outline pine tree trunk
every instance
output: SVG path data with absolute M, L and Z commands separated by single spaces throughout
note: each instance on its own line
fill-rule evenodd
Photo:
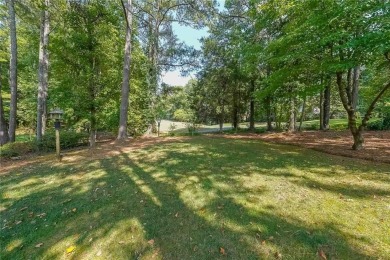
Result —
M 48 71 L 49 61 L 48 52 L 50 23 L 49 18 L 49 14 L 48 9 L 50 2 L 49 0 L 45 0 L 44 10 L 42 10 L 41 19 L 40 45 L 39 48 L 39 64 L 38 75 L 39 82 L 38 89 L 37 112 L 37 123 L 36 136 L 38 141 L 40 141 L 45 132 L 47 117 L 46 119 L 47 105 L 48 79 Z
M 131 55 L 131 47 L 132 19 L 132 15 L 131 11 L 132 7 L 132 0 L 127 0 L 127 3 L 125 5 L 122 0 L 122 3 L 126 19 L 127 28 L 126 29 L 125 49 L 124 60 L 123 75 L 121 95 L 120 116 L 119 128 L 117 140 L 123 140 L 127 138 L 127 124 L 129 103 L 130 83 L 130 77 Z
M 8 0 L 9 21 L 10 35 L 10 48 L 11 52 L 10 59 L 10 89 L 11 95 L 10 106 L 9 129 L 9 138 L 11 142 L 14 142 L 15 140 L 17 113 L 17 47 L 16 24 L 15 11 L 14 4 L 15 0 Z
M 8 127 L 8 125 L 5 119 L 3 103 L 2 96 L 2 91 L 1 78 L 1 74 L 2 72 L 0 70 L 0 145 L 3 145 L 9 142 Z
M 272 109 L 271 104 L 272 106 L 272 101 L 270 96 L 267 96 L 265 101 L 266 103 L 266 108 L 267 124 L 267 131 L 271 131 L 273 130 L 272 121 L 273 121 L 272 116 Z
M 329 130 L 330 111 L 331 85 L 331 77 L 329 77 L 328 80 L 326 87 L 323 94 L 323 118 L 322 120 L 323 130 Z
M 249 129 L 250 131 L 254 131 L 255 129 L 255 101 L 253 96 L 254 94 L 255 89 L 255 85 L 254 81 L 251 82 L 250 103 L 250 119 L 249 117 L 250 124 Z

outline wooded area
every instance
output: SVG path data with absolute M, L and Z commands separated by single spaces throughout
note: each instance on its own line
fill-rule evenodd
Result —
M 218 7 L 218 1 L 170 0 L 111 0 L 33 0 L 29 1 L 3 0 L 0 4 L 0 73 L 0 144 L 16 141 L 17 129 L 32 133 L 39 143 L 49 131 L 48 111 L 58 107 L 64 110 L 64 128 L 75 133 L 88 133 L 90 146 L 94 147 L 97 131 L 116 133 L 118 140 L 156 131 L 156 119 L 176 119 L 193 124 L 221 124 L 230 122 L 236 130 L 242 122 L 247 122 L 251 131 L 255 131 L 255 122 L 267 122 L 267 131 L 280 130 L 296 131 L 301 129 L 303 121 L 320 118 L 319 129 L 329 130 L 329 118 L 348 118 L 348 127 L 354 139 L 353 149 L 362 149 L 364 142 L 362 133 L 366 128 L 381 130 L 390 129 L 390 6 L 388 1 L 316 0 L 297 1 L 293 0 L 226 0 L 224 8 Z M 208 28 L 209 35 L 202 39 L 202 47 L 200 51 L 179 41 L 172 28 L 174 23 L 196 28 Z M 180 68 L 183 73 L 196 72 L 196 80 L 192 80 L 184 87 L 170 86 L 161 82 L 162 72 Z

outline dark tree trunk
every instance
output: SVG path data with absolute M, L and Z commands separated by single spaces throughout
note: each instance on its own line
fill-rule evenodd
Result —
M 49 34 L 50 29 L 49 24 L 49 13 L 47 9 L 50 3 L 50 0 L 45 0 L 44 9 L 42 10 L 41 19 L 40 43 L 39 50 L 39 65 L 38 74 L 39 76 L 37 108 L 37 123 L 36 136 L 38 141 L 40 141 L 45 132 L 46 123 L 47 119 L 46 117 L 47 111 L 47 103 L 48 81 L 48 72 L 49 60 L 48 56 Z
M 255 87 L 255 83 L 253 80 L 251 83 L 250 100 L 250 119 L 249 117 L 250 124 L 249 129 L 250 131 L 254 131 L 255 129 L 255 102 L 254 95 Z
M 273 130 L 272 121 L 273 123 L 272 112 L 272 101 L 271 96 L 267 96 L 265 100 L 266 104 L 266 108 L 267 124 L 267 131 L 271 131 Z
M 14 4 L 15 0 L 8 0 L 9 21 L 10 35 L 10 51 L 11 49 L 10 58 L 10 89 L 11 95 L 10 106 L 9 129 L 9 138 L 11 142 L 14 142 L 15 140 L 17 113 L 17 47 L 16 24 L 15 11 Z
M 2 92 L 1 75 L 2 71 L 0 69 L 0 145 L 3 145 L 9 142 L 8 127 L 8 125 L 5 119 L 3 103 L 2 96 Z
M 329 130 L 330 111 L 330 107 L 331 89 L 331 77 L 329 77 L 327 83 L 326 87 L 323 94 L 323 104 L 322 108 L 323 112 L 322 127 L 323 125 L 322 130 Z
M 122 87 L 121 94 L 120 117 L 118 136 L 117 139 L 119 140 L 123 140 L 127 138 L 127 128 L 128 112 L 129 104 L 130 82 L 130 77 L 131 55 L 131 47 L 132 19 L 132 15 L 131 11 L 132 7 L 132 1 L 128 0 L 126 4 L 121 0 L 122 4 L 126 21 L 126 29 L 125 48 L 124 61 L 123 72 Z

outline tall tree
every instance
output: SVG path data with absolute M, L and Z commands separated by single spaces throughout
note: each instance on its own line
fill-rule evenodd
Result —
M 1 79 L 2 71 L 0 66 L 0 145 L 6 144 L 9 140 L 8 129 L 8 125 L 5 119 L 3 102 L 2 95 L 2 84 Z
M 10 106 L 9 127 L 9 138 L 11 142 L 15 142 L 15 137 L 17 122 L 17 63 L 17 46 L 16 25 L 15 4 L 15 0 L 8 0 L 9 23 L 10 35 L 10 66 L 9 81 L 11 96 Z
M 132 23 L 132 2 L 133 1 L 129 0 L 125 3 L 121 0 L 122 5 L 126 22 L 126 27 L 125 48 L 124 57 L 123 74 L 121 96 L 120 113 L 119 128 L 117 140 L 122 140 L 127 138 L 127 124 L 129 103 L 130 83 L 130 76 L 131 54 L 131 45 Z
M 40 141 L 45 132 L 46 123 L 47 119 L 46 117 L 47 113 L 47 105 L 48 83 L 48 74 L 49 58 L 48 49 L 49 43 L 50 21 L 49 10 L 50 0 L 44 0 L 44 1 L 41 13 L 40 44 L 39 42 L 39 57 L 38 80 L 38 88 L 37 111 L 37 123 L 36 136 L 38 141 Z

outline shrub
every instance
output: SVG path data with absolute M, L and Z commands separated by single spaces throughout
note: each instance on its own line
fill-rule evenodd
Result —
M 32 152 L 36 150 L 35 142 L 33 141 L 26 141 L 24 142 L 18 142 L 8 143 L 4 145 L 0 148 L 0 157 L 7 158 L 15 157 L 23 155 Z
M 88 134 L 81 132 L 76 132 L 72 130 L 66 130 L 60 132 L 60 143 L 61 149 L 67 149 L 85 145 L 88 143 Z M 48 151 L 55 150 L 56 148 L 56 142 L 55 131 L 49 131 L 43 136 L 41 141 L 37 143 L 37 148 L 41 151 Z
M 390 130 L 390 115 L 387 115 L 383 118 L 381 118 L 368 121 L 366 129 L 376 131 L 381 130 Z

